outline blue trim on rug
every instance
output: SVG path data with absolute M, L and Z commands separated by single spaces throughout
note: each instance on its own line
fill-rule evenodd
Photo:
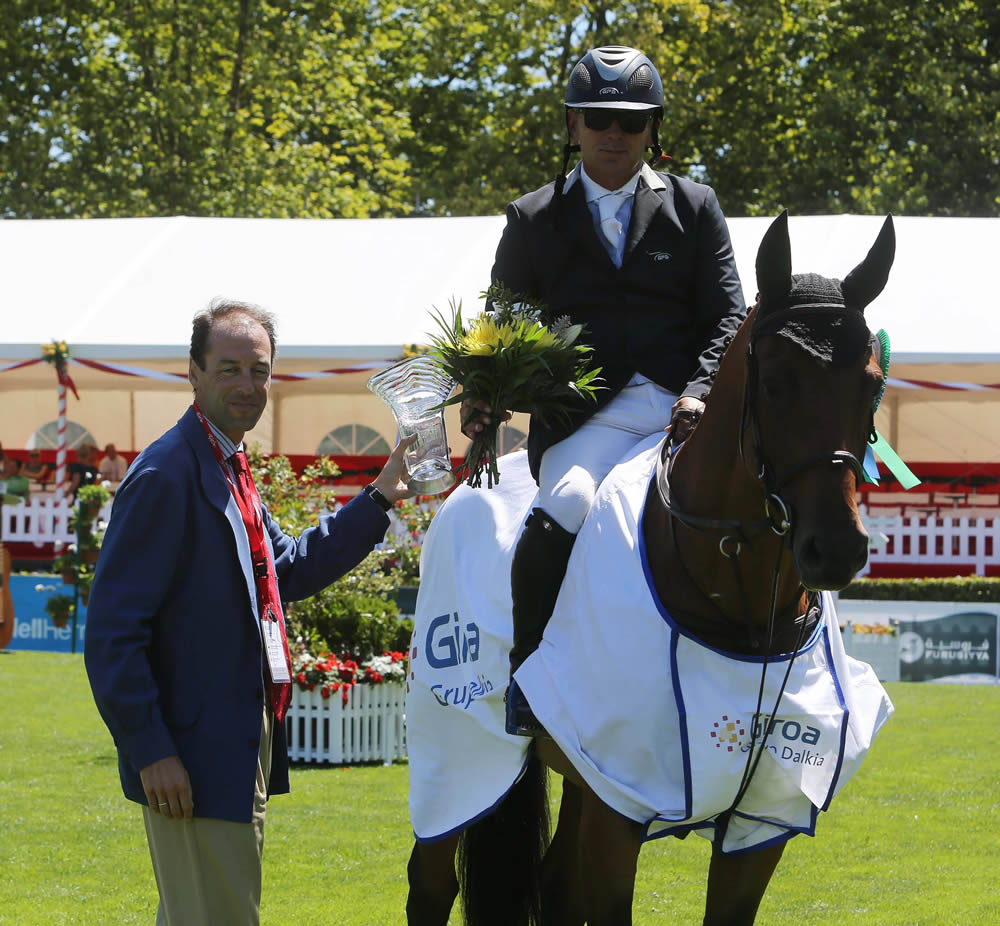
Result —
M 463 831 L 480 820 L 494 812 L 520 780 L 523 776 L 532 757 L 532 752 L 529 748 L 526 754 L 525 760 L 520 771 L 511 784 L 492 805 L 473 817 L 445 832 L 437 835 L 426 837 L 420 837 L 414 830 L 414 837 L 417 842 L 424 844 L 431 844 L 439 842 Z

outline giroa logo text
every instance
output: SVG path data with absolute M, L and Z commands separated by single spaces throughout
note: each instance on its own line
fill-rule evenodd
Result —
M 428 629 L 425 644 L 426 659 L 432 668 L 448 668 L 462 663 L 475 662 L 479 659 L 480 634 L 478 626 L 470 621 L 462 627 L 459 622 L 459 615 L 456 613 L 439 615 L 432 620 Z

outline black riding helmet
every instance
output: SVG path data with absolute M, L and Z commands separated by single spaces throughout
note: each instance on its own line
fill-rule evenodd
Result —
M 640 111 L 647 110 L 653 112 L 652 131 L 652 156 L 649 163 L 655 163 L 663 157 L 657 138 L 658 126 L 663 114 L 663 91 L 661 78 L 649 58 L 637 49 L 625 46 L 603 46 L 588 51 L 573 68 L 568 82 L 565 104 L 567 110 L 593 108 Z M 564 159 L 562 169 L 556 180 L 557 192 L 561 192 L 570 155 L 580 147 L 568 141 L 564 148 Z

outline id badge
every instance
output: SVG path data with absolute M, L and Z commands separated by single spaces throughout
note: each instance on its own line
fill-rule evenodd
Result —
M 275 683 L 287 683 L 291 681 L 278 620 L 269 618 L 270 611 L 269 609 L 261 622 L 263 642 L 267 658 L 271 681 Z

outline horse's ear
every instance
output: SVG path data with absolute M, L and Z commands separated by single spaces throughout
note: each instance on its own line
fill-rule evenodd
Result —
M 758 290 L 762 312 L 783 304 L 791 288 L 791 259 L 788 229 L 788 211 L 784 210 L 770 225 L 761 240 L 756 260 L 756 271 Z
M 891 213 L 886 218 L 875 242 L 865 259 L 846 276 L 841 285 L 846 307 L 862 311 L 884 290 L 894 258 L 895 246 L 894 226 Z

